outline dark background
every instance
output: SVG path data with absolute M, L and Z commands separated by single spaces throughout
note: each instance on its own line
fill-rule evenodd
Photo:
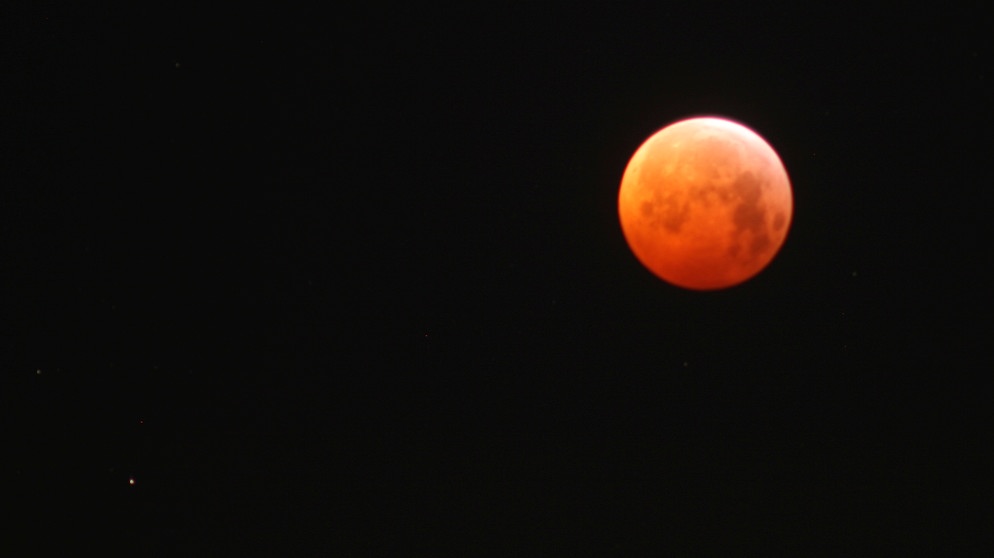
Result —
M 138 555 L 533 555 L 866 555 L 897 550 L 972 555 L 991 539 L 990 452 L 989 276 L 992 97 L 991 21 L 981 4 L 883 10 L 802 4 L 794 11 L 660 3 L 651 8 L 495 6 L 454 9 L 388 6 L 212 12 L 146 3 L 128 12 L 33 5 L 4 15 L 0 293 L 9 498 L 25 534 L 93 523 L 92 538 Z M 726 292 L 696 293 L 668 286 L 640 266 L 624 243 L 616 215 L 617 188 L 628 158 L 647 136 L 675 120 L 702 114 L 727 116 L 751 126 L 777 149 L 792 179 L 796 210 L 787 243 L 763 274 Z

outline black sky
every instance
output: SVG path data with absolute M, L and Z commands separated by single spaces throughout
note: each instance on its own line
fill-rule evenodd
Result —
M 990 541 L 991 510 L 982 481 L 990 463 L 990 319 L 985 286 L 990 255 L 991 20 L 980 7 L 889 10 L 812 5 L 771 11 L 660 3 L 651 9 L 601 7 L 330 8 L 212 13 L 146 6 L 119 13 L 36 6 L 5 18 L 1 234 L 3 392 L 8 395 L 11 480 L 20 515 L 32 526 L 96 521 L 136 554 L 447 555 L 598 556 L 875 554 L 896 549 L 969 555 Z M 794 184 L 795 220 L 779 257 L 757 278 L 728 291 L 695 294 L 662 283 L 639 265 L 625 245 L 614 206 L 623 166 L 645 137 L 674 120 L 702 114 L 727 116 L 751 126 L 776 148 Z

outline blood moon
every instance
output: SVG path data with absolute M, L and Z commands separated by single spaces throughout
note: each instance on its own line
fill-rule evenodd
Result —
M 755 132 L 737 122 L 715 117 L 701 117 L 679 121 L 660 130 L 646 140 L 633 155 L 624 172 L 618 199 L 618 210 L 625 239 L 638 260 L 658 277 L 674 285 L 693 290 L 716 290 L 739 284 L 753 277 L 769 264 L 783 244 L 792 218 L 793 202 L 790 182 L 783 164 L 771 146 Z

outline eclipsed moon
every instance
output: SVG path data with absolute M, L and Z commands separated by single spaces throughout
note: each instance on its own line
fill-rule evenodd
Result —
M 769 264 L 784 243 L 792 219 L 793 200 L 790 182 L 783 164 L 771 146 L 755 132 L 736 122 L 714 117 L 702 117 L 679 121 L 660 130 L 646 140 L 633 155 L 624 172 L 619 193 L 618 210 L 625 239 L 638 260 L 656 276 L 674 285 L 695 290 L 716 290 L 739 284 L 755 276 Z

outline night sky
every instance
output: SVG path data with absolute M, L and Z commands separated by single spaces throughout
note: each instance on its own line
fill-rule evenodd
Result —
M 991 382 L 989 283 L 994 61 L 986 9 L 846 9 L 802 3 L 792 12 L 659 2 L 653 8 L 500 6 L 453 9 L 376 5 L 353 9 L 187 11 L 161 3 L 119 12 L 37 5 L 4 15 L 0 170 L 0 349 L 9 508 L 27 533 L 55 534 L 87 522 L 99 550 L 118 546 L 132 555 L 516 556 L 873 555 L 907 552 L 969 556 L 991 541 Z M 704 294 L 669 286 L 641 267 L 624 242 L 615 207 L 622 171 L 641 142 L 666 124 L 698 114 L 730 117 L 756 130 L 777 150 L 793 183 L 795 214 L 786 243 L 766 271 L 736 288 Z

